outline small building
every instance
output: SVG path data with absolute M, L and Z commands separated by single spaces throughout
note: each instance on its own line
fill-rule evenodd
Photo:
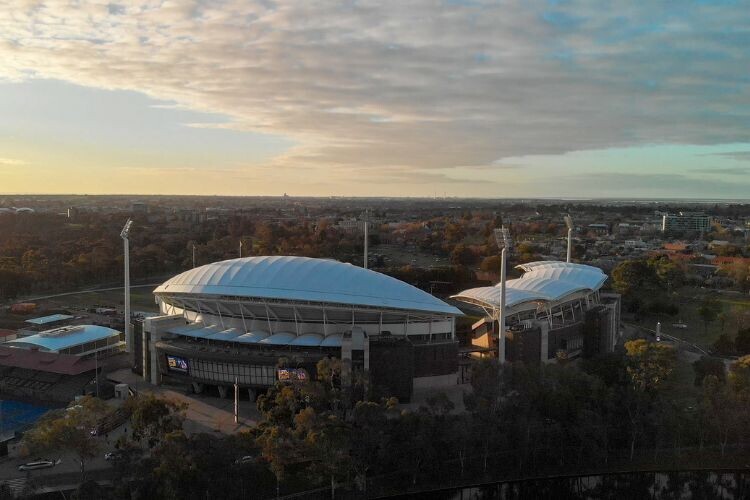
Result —
M 94 325 L 77 325 L 62 327 L 41 332 L 37 334 L 19 338 L 5 343 L 4 346 L 64 354 L 69 354 L 84 357 L 93 355 L 97 353 L 106 354 L 120 351 L 125 344 L 120 337 L 120 332 L 110 328 Z

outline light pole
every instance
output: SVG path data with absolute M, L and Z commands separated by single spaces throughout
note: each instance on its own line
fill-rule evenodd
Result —
M 574 228 L 572 219 L 569 214 L 564 217 L 564 220 L 568 230 L 567 233 L 567 253 L 566 262 L 569 263 L 571 262 L 572 254 L 572 238 L 573 228 Z
M 500 309 L 498 312 L 498 326 L 499 330 L 498 345 L 498 357 L 500 364 L 504 364 L 506 360 L 505 357 L 505 332 L 506 326 L 505 322 L 506 296 L 506 280 L 507 254 L 512 250 L 512 238 L 508 229 L 503 226 L 498 232 L 500 237 L 496 238 L 498 245 L 501 246 L 501 260 L 500 283 L 501 292 L 500 303 Z
M 368 233 L 368 211 L 365 209 L 364 216 L 364 269 L 368 269 L 368 246 L 369 242 Z
M 126 350 L 127 354 L 132 352 L 132 334 L 130 326 L 130 280 L 129 257 L 129 233 L 132 225 L 132 221 L 129 217 L 120 234 L 124 244 L 124 292 L 125 310 L 124 314 L 125 318 L 125 328 Z
M 192 245 L 192 267 L 195 268 L 196 266 L 196 246 L 194 242 Z
M 235 377 L 234 390 L 234 422 L 236 425 L 239 421 L 238 417 L 239 395 L 239 390 L 238 377 Z
M 243 244 L 242 240 L 240 240 L 239 245 L 239 257 L 242 258 L 242 254 Z

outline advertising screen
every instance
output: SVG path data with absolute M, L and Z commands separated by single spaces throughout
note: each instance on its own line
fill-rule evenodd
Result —
M 279 381 L 308 381 L 308 374 L 306 370 L 302 368 L 279 368 L 277 371 L 277 376 Z
M 188 363 L 187 359 L 180 357 L 171 355 L 167 355 L 168 368 L 172 371 L 180 372 L 184 373 L 188 373 Z

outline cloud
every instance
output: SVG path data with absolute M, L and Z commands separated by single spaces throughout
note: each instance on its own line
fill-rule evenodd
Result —
M 638 174 L 622 172 L 590 172 L 572 175 L 563 175 L 555 179 L 540 179 L 541 189 L 548 189 L 553 186 L 561 192 L 574 192 L 573 187 L 577 185 L 596 186 L 596 190 L 591 193 L 591 198 L 632 196 L 636 192 L 638 197 L 694 197 L 694 193 L 700 193 L 699 198 L 723 198 L 730 197 L 745 199 L 750 191 L 750 182 L 732 182 L 714 178 L 709 179 L 680 174 Z
M 22 160 L 10 158 L 0 158 L 0 166 L 17 166 L 24 165 L 26 162 Z
M 750 166 L 743 167 L 739 166 L 737 167 L 712 167 L 696 169 L 691 170 L 692 173 L 698 173 L 716 175 L 750 175 Z
M 374 167 L 408 168 L 412 172 L 500 164 L 504 158 L 660 143 L 695 144 L 749 142 L 750 96 L 747 78 L 750 9 L 706 3 L 618 2 L 608 8 L 595 1 L 568 1 L 564 11 L 547 1 L 473 2 L 340 2 L 315 0 L 282 4 L 236 0 L 221 2 L 156 2 L 152 0 L 95 4 L 42 0 L 25 4 L 9 2 L 0 5 L 0 79 L 54 78 L 99 88 L 135 90 L 176 105 L 232 117 L 229 124 L 188 124 L 193 127 L 227 127 L 290 136 L 296 145 L 271 163 L 273 167 L 284 166 L 366 174 Z M 438 172 L 434 182 L 452 182 L 450 175 Z
M 729 159 L 740 161 L 750 161 L 750 151 L 730 151 L 732 152 L 727 152 L 709 153 L 705 156 L 716 156 Z M 740 170 L 747 171 L 747 167 L 738 167 Z

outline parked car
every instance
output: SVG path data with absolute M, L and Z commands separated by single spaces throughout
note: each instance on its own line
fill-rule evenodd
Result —
M 104 456 L 105 460 L 115 460 L 120 458 L 122 453 L 114 451 L 112 452 L 106 452 Z
M 50 468 L 60 463 L 60 459 L 56 462 L 49 460 L 37 459 L 37 460 L 23 464 L 19 465 L 18 468 L 19 471 L 29 471 L 41 469 Z

